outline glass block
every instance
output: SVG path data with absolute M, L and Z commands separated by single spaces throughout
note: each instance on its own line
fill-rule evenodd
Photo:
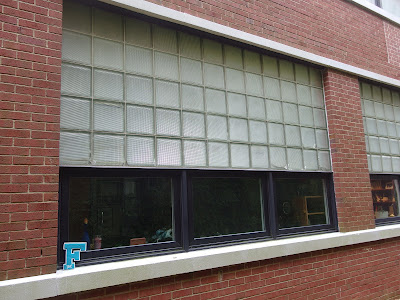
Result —
M 390 139 L 389 141 L 390 153 L 394 155 L 400 155 L 400 152 L 399 141 L 394 139 Z
M 321 89 L 315 88 L 311 88 L 312 100 L 312 102 L 313 106 L 323 108 L 324 106 L 324 101 L 323 90 Z
M 277 78 L 278 76 L 278 61 L 276 58 L 268 56 L 263 55 L 262 57 L 263 67 L 263 74 L 269 76 Z
M 123 41 L 123 24 L 122 15 L 99 9 L 96 8 L 94 12 L 94 31 L 95 35 L 108 38 L 114 40 Z
M 154 66 L 155 70 L 155 76 L 172 80 L 178 80 L 179 78 L 178 63 L 178 57 L 174 55 L 159 52 L 155 52 L 155 58 L 154 56 L 155 62 Z
M 228 136 L 227 125 L 227 121 L 225 117 L 209 115 L 207 117 L 207 135 L 209 139 L 212 139 L 227 140 Z
M 300 64 L 295 64 L 295 73 L 296 81 L 303 84 L 307 84 L 307 86 L 310 82 L 308 71 L 308 67 L 304 65 Z
M 313 126 L 314 124 L 313 115 L 313 111 L 311 107 L 301 106 L 299 106 L 299 112 L 300 120 L 300 124 L 306 126 Z
M 373 85 L 372 88 L 372 96 L 373 100 L 382 102 L 382 97 L 381 88 L 378 86 Z
M 230 139 L 234 141 L 248 141 L 248 129 L 247 120 L 243 119 L 233 118 L 229 118 L 229 125 Z
M 267 77 L 263 77 L 264 81 L 264 94 L 266 98 L 275 99 L 280 99 L 281 97 L 279 80 L 273 78 Z
M 171 110 L 157 109 L 156 112 L 156 128 L 157 134 L 162 135 L 176 136 L 180 136 L 180 112 L 175 110 Z
M 395 120 L 396 122 L 400 122 L 400 107 L 393 107 L 394 111 Z
M 308 148 L 316 148 L 316 141 L 314 129 L 310 128 L 306 128 L 302 127 L 301 130 L 301 138 L 303 147 Z
M 312 103 L 311 94 L 311 90 L 309 86 L 301 85 L 298 84 L 297 87 L 297 98 L 299 103 L 301 104 L 310 105 L 311 107 Z
M 176 31 L 162 26 L 154 25 L 153 26 L 153 45 L 155 49 L 162 51 L 173 53 L 177 53 L 178 48 L 177 45 L 177 38 Z
M 379 139 L 377 137 L 369 136 L 369 148 L 371 153 L 379 153 L 381 152 L 380 149 Z
M 229 157 L 228 144 L 224 143 L 221 143 L 209 142 L 208 145 L 209 167 L 228 167 L 229 165 Z
M 385 117 L 384 113 L 383 104 L 378 102 L 374 102 L 374 108 L 375 114 L 377 118 L 384 119 Z
M 381 150 L 380 152 L 384 154 L 390 154 L 389 144 L 389 140 L 386 138 L 379 138 L 380 150 Z
M 124 132 L 124 108 L 122 104 L 111 104 L 98 102 L 94 102 L 94 130 L 99 131 Z
M 74 129 L 89 130 L 90 128 L 91 105 L 91 101 L 86 100 L 67 97 L 61 97 L 60 120 L 60 128 Z
M 252 167 L 255 168 L 268 168 L 269 166 L 268 151 L 268 147 L 264 146 L 260 146 L 252 145 L 251 148 L 251 157 Z
M 383 88 L 382 89 L 382 99 L 383 103 L 385 103 L 390 105 L 392 104 L 391 97 L 391 93 L 389 89 Z
M 124 155 L 124 136 L 99 135 L 94 134 L 94 151 L 93 164 L 98 165 L 121 165 L 125 162 Z
M 263 121 L 266 117 L 265 112 L 264 99 L 255 97 L 248 96 L 247 98 L 248 108 L 248 114 L 249 118 L 258 119 L 262 119 Z
M 61 73 L 62 71 L 61 82 L 61 94 L 70 94 L 79 96 L 90 97 L 91 95 L 91 68 L 89 68 L 78 66 L 66 64 L 62 64 L 62 68 Z
M 317 151 L 313 150 L 303 150 L 304 165 L 304 169 L 307 170 L 317 170 L 318 168 L 318 162 L 317 155 Z
M 117 42 L 96 38 L 95 37 L 93 41 L 94 61 L 94 65 L 100 67 L 110 68 L 119 70 L 123 69 L 123 44 Z
M 203 83 L 202 65 L 200 61 L 193 60 L 184 58 L 181 58 L 181 81 L 184 82 L 192 83 L 200 85 L 204 84 Z
M 397 137 L 400 138 L 400 124 L 398 123 L 396 123 L 396 125 Z
M 146 104 L 150 105 L 153 104 L 153 80 L 149 78 L 143 77 L 126 75 L 125 79 L 126 91 L 126 101 L 133 103 Z
M 150 23 L 136 19 L 130 18 L 125 18 L 126 25 L 125 26 L 125 41 L 128 43 L 140 46 L 146 47 L 150 47 L 152 46 L 151 35 L 151 27 Z
M 163 165 L 164 166 L 180 166 L 182 165 L 181 160 L 181 142 L 180 140 L 172 139 L 157 139 L 157 161 L 159 166 Z
M 205 122 L 204 115 L 199 113 L 197 113 L 183 112 L 183 135 L 187 137 L 204 138 L 205 136 Z
M 314 123 L 316 127 L 326 128 L 326 124 L 325 111 L 321 109 L 315 109 L 314 107 L 313 111 L 314 119 Z
M 303 168 L 303 163 L 302 150 L 300 149 L 296 149 L 288 148 L 287 151 L 288 165 L 288 169 L 291 170 L 302 170 Z
M 177 83 L 170 82 L 158 80 L 156 80 L 156 104 L 159 106 L 171 107 L 175 108 L 180 107 L 179 94 L 179 84 Z
M 279 62 L 279 76 L 284 79 L 290 80 L 294 80 L 294 72 L 293 63 L 289 61 L 280 59 Z
M 284 145 L 284 128 L 282 124 L 268 123 L 269 143 L 271 144 L 280 145 Z
M 201 59 L 201 49 L 200 38 L 197 36 L 181 32 L 179 32 L 179 41 L 180 55 L 196 59 Z
M 246 90 L 247 94 L 259 96 L 263 96 L 263 88 L 262 77 L 259 75 L 254 74 L 250 73 L 245 73 L 246 86 Z
M 296 90 L 296 86 L 294 83 L 285 81 L 281 81 L 281 94 L 282 100 L 296 103 L 297 101 Z
M 205 63 L 204 66 L 204 82 L 206 86 L 218 88 L 223 89 L 225 88 L 225 84 L 223 67 L 215 65 L 213 65 Z
M 94 97 L 98 99 L 102 99 L 118 101 L 123 101 L 123 75 L 120 73 L 101 70 L 94 69 Z
M 377 121 L 377 125 L 378 135 L 385 136 L 389 135 L 388 134 L 386 125 L 386 121 L 378 120 Z
M 382 163 L 381 156 L 377 155 L 371 155 L 371 168 L 373 172 L 382 172 Z
M 225 63 L 228 67 L 239 69 L 243 69 L 242 50 L 241 48 L 236 47 L 228 45 L 224 45 Z
M 367 136 L 365 136 L 366 151 L 368 153 L 370 153 L 369 141 L 369 137 Z
M 368 167 L 369 171 L 372 172 L 372 167 L 371 156 L 369 155 L 367 155 Z
M 329 151 L 318 151 L 318 156 L 319 170 L 326 171 L 330 171 L 331 169 L 330 155 Z
M 63 28 L 70 29 L 78 31 L 85 33 L 91 33 L 91 26 L 92 22 L 91 15 L 91 7 L 82 4 L 77 2 L 65 1 L 63 4 L 63 25 L 62 23 Z
M 215 41 L 206 39 L 203 39 L 203 52 L 204 50 L 203 56 L 205 61 L 213 63 L 222 64 L 223 60 L 222 59 L 222 44 Z
M 283 119 L 282 106 L 281 102 L 277 101 L 270 100 L 266 100 L 266 104 L 267 120 L 272 121 L 283 122 Z
M 62 59 L 76 62 L 86 64 L 91 64 L 91 53 L 92 55 L 91 46 L 92 41 L 90 36 L 85 35 L 71 32 L 64 30 L 62 37 L 63 38 L 62 45 Z
M 391 157 L 387 156 L 382 156 L 382 171 L 385 172 L 392 172 L 392 162 Z
M 143 165 L 155 165 L 154 142 L 154 138 L 150 137 L 145 137 L 127 136 L 127 161 L 128 165 L 134 166 Z
M 250 119 L 249 123 L 250 141 L 253 143 L 261 143 L 265 144 L 268 143 L 267 136 L 266 122 L 252 121 Z
M 398 173 L 400 172 L 400 157 L 392 157 L 392 166 L 393 172 Z
M 186 85 L 182 84 L 182 105 L 183 109 L 195 110 L 198 111 L 204 111 L 204 109 L 203 88 L 194 86 Z
M 388 132 L 388 136 L 392 137 L 396 137 L 397 135 L 396 128 L 396 124 L 392 122 L 386 122 L 387 130 Z
M 147 107 L 135 106 L 127 105 L 127 131 L 133 133 L 150 134 L 154 134 L 154 128 L 153 109 Z
M 374 102 L 373 102 L 369 100 L 363 100 L 363 102 L 364 112 L 366 116 L 375 117 L 375 115 Z
M 322 87 L 322 80 L 321 71 L 317 69 L 311 68 L 309 70 L 310 78 L 310 82 L 312 86 L 321 87 Z
M 285 133 L 286 145 L 289 146 L 295 146 L 300 147 L 301 145 L 300 127 L 297 126 L 285 125 Z
M 366 99 L 372 99 L 372 94 L 371 85 L 363 82 L 362 81 L 361 86 L 362 97 Z
M 76 133 L 60 132 L 60 165 L 74 165 L 89 164 L 90 156 L 90 134 L 82 133 Z
M 393 107 L 392 105 L 384 104 L 384 112 L 386 119 L 391 120 L 389 121 L 393 121 L 395 120 Z
M 285 148 L 271 147 L 270 148 L 270 160 L 271 168 L 276 169 L 287 169 L 286 154 Z
M 249 168 L 250 164 L 249 149 L 249 145 L 231 144 L 231 153 L 232 167 L 241 168 Z
M 393 91 L 392 92 L 392 101 L 394 105 L 399 106 L 400 106 L 400 93 Z
M 226 114 L 226 107 L 225 92 L 223 91 L 216 90 L 210 89 L 206 89 L 205 93 L 206 103 L 206 110 L 209 112 L 213 112 L 217 113 Z
M 327 131 L 325 130 L 318 130 L 317 128 L 316 133 L 316 137 L 317 147 L 321 149 L 321 148 L 326 149 L 330 148 L 329 147 Z
M 298 109 L 296 104 L 283 103 L 283 111 L 284 121 L 285 123 L 298 124 L 299 122 L 299 114 Z
M 231 115 L 247 117 L 246 106 L 246 98 L 244 95 L 240 94 L 231 93 L 227 93 L 228 107 L 228 113 Z
M 199 141 L 183 141 L 184 153 L 184 164 L 187 166 L 206 166 L 206 146 L 205 142 Z
M 244 73 L 241 71 L 227 68 L 225 69 L 226 73 L 226 83 L 227 89 L 233 91 L 243 93 L 245 92 L 244 79 Z
M 246 71 L 257 73 L 261 73 L 261 65 L 260 54 L 257 53 L 252 51 L 246 50 L 244 50 L 244 62 L 245 66 L 244 66 Z
M 132 46 L 126 44 L 125 66 L 127 72 L 137 73 L 152 76 L 153 72 L 153 55 L 151 50 Z

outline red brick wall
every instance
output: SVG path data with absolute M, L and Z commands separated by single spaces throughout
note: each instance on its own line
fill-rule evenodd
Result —
M 62 0 L 27 0 L 23 1 L 1 0 L 0 5 L 0 181 L 0 280 L 55 272 L 57 235 L 59 124 L 59 99 L 60 95 Z

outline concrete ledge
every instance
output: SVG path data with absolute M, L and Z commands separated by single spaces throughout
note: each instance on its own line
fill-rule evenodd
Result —
M 329 233 L 270 241 L 221 247 L 155 257 L 137 259 L 82 267 L 66 271 L 60 270 L 53 274 L 44 275 L 4 281 L 0 282 L 0 294 L 5 299 L 22 299 L 26 300 L 43 298 L 83 291 L 168 276 L 250 262 L 338 247 L 382 240 L 396 237 L 400 237 L 400 224 L 396 224 L 367 230 L 344 233 Z

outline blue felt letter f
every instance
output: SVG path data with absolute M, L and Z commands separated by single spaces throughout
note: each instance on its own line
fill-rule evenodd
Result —
M 65 264 L 63 264 L 63 269 L 66 270 L 74 269 L 75 267 L 75 261 L 80 261 L 80 252 L 82 251 L 86 251 L 87 247 L 87 243 L 85 242 L 68 242 L 64 243 L 63 248 L 66 252 L 65 253 Z

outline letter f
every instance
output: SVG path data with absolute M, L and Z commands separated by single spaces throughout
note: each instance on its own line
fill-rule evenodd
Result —
M 86 242 L 68 242 L 64 243 L 63 248 L 66 252 L 65 253 L 65 264 L 63 264 L 63 269 L 66 270 L 74 269 L 75 267 L 75 261 L 80 261 L 80 253 L 81 251 L 85 251 L 87 250 L 87 246 Z

